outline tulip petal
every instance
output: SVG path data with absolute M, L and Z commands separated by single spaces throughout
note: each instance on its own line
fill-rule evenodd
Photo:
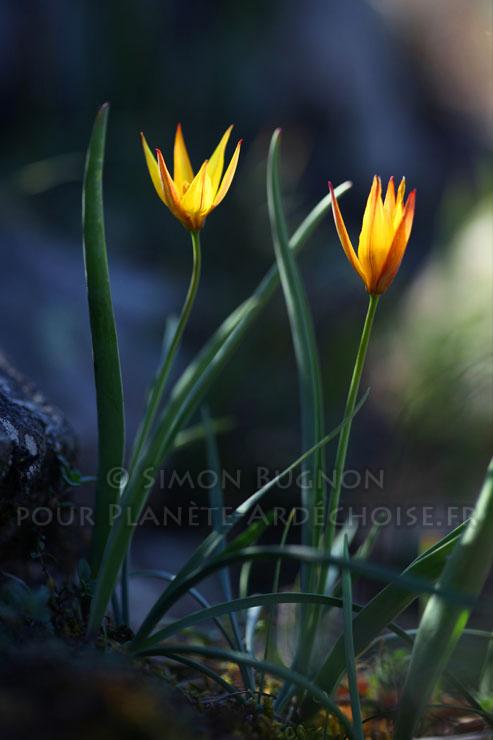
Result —
M 394 178 L 390 177 L 388 184 L 386 194 L 384 202 L 384 211 L 387 219 L 391 222 L 393 217 L 394 212 L 396 203 L 395 191 Z
M 208 174 L 210 178 L 213 191 L 215 196 L 218 190 L 224 168 L 224 160 L 225 150 L 233 127 L 231 124 L 223 135 L 218 145 L 209 160 L 208 169 Z
M 366 277 L 353 247 L 344 222 L 338 203 L 331 181 L 328 184 L 330 190 L 332 210 L 337 232 L 345 253 L 351 265 L 366 285 Z
M 416 192 L 414 189 L 409 195 L 403 210 L 403 215 L 400 223 L 397 229 L 386 259 L 376 285 L 375 293 L 382 293 L 386 291 L 396 276 L 405 253 L 411 232 L 413 222 L 415 205 L 415 196 Z
M 367 288 L 370 293 L 374 293 L 374 287 L 386 258 L 388 250 L 392 241 L 393 230 L 385 217 L 382 199 L 382 183 L 379 177 L 374 176 L 372 185 L 364 213 L 358 248 L 358 257 L 367 279 Z
M 159 170 L 158 164 L 148 145 L 143 133 L 141 131 L 141 141 L 149 173 L 155 189 L 160 199 L 167 205 L 169 205 L 164 192 Z
M 395 207 L 393 217 L 393 226 L 396 230 L 402 219 L 403 214 L 404 210 L 403 201 L 406 185 L 406 181 L 404 177 L 403 177 L 400 184 L 398 189 Z
M 231 185 L 238 163 L 242 140 L 240 140 L 237 145 L 230 162 L 225 172 L 220 185 L 214 198 L 213 207 L 214 208 L 224 199 Z
M 184 196 L 181 198 L 181 207 L 190 215 L 200 213 L 204 199 L 204 186 L 208 163 L 207 159 L 202 165 L 199 171 L 195 176 Z
M 215 194 L 211 179 L 209 175 L 208 166 L 207 166 L 204 173 L 202 197 L 200 211 L 201 213 L 206 214 L 212 209 L 214 200 Z
M 379 177 L 374 176 L 371 189 L 367 201 L 363 218 L 362 226 L 359 238 L 358 253 L 358 258 L 366 277 L 367 286 L 370 292 L 375 278 L 375 252 L 373 251 L 375 246 L 379 247 L 380 239 L 376 240 L 374 229 L 375 220 L 377 220 L 377 225 L 381 233 L 382 228 L 383 210 L 381 198 L 381 182 Z
M 381 183 L 380 178 L 375 175 L 373 179 L 372 184 L 365 208 L 360 236 L 360 242 L 367 242 L 372 228 L 377 203 L 381 195 Z
M 405 177 L 402 177 L 398 190 L 397 195 L 396 201 L 397 203 L 402 205 L 405 193 L 406 183 Z
M 181 218 L 181 210 L 179 198 L 173 181 L 167 167 L 161 151 L 157 148 L 157 157 L 161 181 L 165 198 L 165 202 L 176 217 Z
M 181 124 L 179 123 L 176 130 L 174 145 L 174 181 L 179 195 L 183 195 L 183 185 L 191 183 L 194 177 L 193 171 L 183 135 Z

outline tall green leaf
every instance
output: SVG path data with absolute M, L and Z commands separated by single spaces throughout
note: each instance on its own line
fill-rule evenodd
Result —
M 439 594 L 428 600 L 415 640 L 410 664 L 396 725 L 395 740 L 407 740 L 412 738 L 420 718 L 436 686 L 469 619 L 471 608 L 446 602 Z M 485 481 L 472 516 L 443 571 L 438 582 L 442 589 L 453 589 L 475 599 L 479 596 L 493 563 L 493 459 L 488 469 Z
M 362 725 L 362 719 L 357 676 L 357 668 L 354 647 L 353 628 L 352 630 L 353 618 L 352 585 L 351 580 L 351 574 L 349 570 L 344 570 L 342 576 L 343 604 L 344 628 L 344 639 L 347 671 L 350 694 L 353 723 L 353 728 L 355 736 L 358 740 L 364 740 L 364 733 Z M 349 551 L 347 534 L 344 538 L 343 554 L 345 559 L 349 561 Z
M 302 449 L 308 449 L 323 436 L 324 419 L 320 365 L 316 343 L 313 321 L 307 298 L 299 271 L 292 251 L 289 245 L 289 237 L 282 204 L 279 169 L 281 132 L 278 128 L 272 136 L 267 167 L 267 196 L 273 243 L 281 282 L 289 318 L 297 366 L 300 392 L 302 424 Z M 321 448 L 303 466 L 308 478 L 307 484 L 302 484 L 302 504 L 308 516 L 302 531 L 302 544 L 316 546 L 319 541 L 320 526 L 316 525 L 316 510 L 324 506 L 324 454 Z M 302 588 L 306 589 L 310 583 L 302 569 Z
M 82 201 L 84 257 L 92 343 L 97 406 L 98 430 L 98 472 L 96 490 L 95 523 L 91 546 L 91 560 L 93 575 L 97 574 L 100 562 L 109 533 L 111 505 L 117 502 L 120 492 L 114 476 L 122 470 L 124 457 L 125 433 L 123 393 L 117 336 L 111 295 L 105 234 L 103 203 L 103 165 L 109 105 L 105 103 L 96 116 L 87 154 Z
M 212 421 L 208 409 L 203 406 L 202 413 L 202 420 L 205 427 L 208 468 L 215 473 L 215 482 L 209 493 L 209 506 L 211 511 L 213 528 L 215 532 L 220 532 L 224 507 L 224 500 L 222 488 L 220 483 L 222 479 L 219 452 L 212 426 Z M 240 628 L 236 613 L 231 613 L 229 617 L 236 651 L 243 651 L 244 647 L 242 640 Z M 232 601 L 233 595 L 230 572 L 228 568 L 224 568 L 219 575 L 224 595 L 227 600 Z M 245 688 L 253 692 L 255 689 L 255 685 L 252 670 L 245 666 L 240 666 L 240 671 L 242 675 Z M 220 551 L 225 548 L 225 539 L 219 547 Z

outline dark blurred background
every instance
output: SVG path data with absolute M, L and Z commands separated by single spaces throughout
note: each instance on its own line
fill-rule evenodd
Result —
M 79 465 L 85 474 L 95 473 L 96 416 L 81 244 L 80 205 L 84 153 L 97 107 L 106 100 L 111 102 L 105 181 L 106 222 L 114 300 L 120 340 L 130 438 L 142 413 L 146 387 L 158 359 L 165 317 L 180 310 L 189 277 L 192 255 L 186 234 L 154 195 L 137 137 L 141 131 L 170 158 L 175 125 L 181 120 L 195 167 L 211 152 L 227 125 L 235 123 L 233 139 L 245 138 L 238 172 L 228 197 L 209 220 L 203 234 L 204 272 L 197 303 L 177 365 L 183 367 L 225 316 L 249 295 L 273 260 L 266 207 L 265 160 L 272 128 L 283 127 L 283 172 L 286 209 L 293 228 L 327 191 L 327 181 L 353 180 L 354 187 L 340 202 L 356 239 L 372 174 L 404 176 L 418 194 L 415 227 L 401 273 L 381 303 L 365 384 L 373 386 L 371 397 L 354 426 L 349 465 L 385 469 L 385 490 L 375 492 L 374 502 L 470 503 L 474 498 L 491 450 L 492 390 L 492 49 L 492 7 L 489 0 L 393 0 L 201 2 L 197 0 L 0 1 L 1 178 L 0 185 L 1 347 L 15 366 L 35 381 L 65 413 L 80 439 Z M 225 469 L 244 471 L 244 496 L 251 492 L 257 465 L 282 469 L 300 450 L 298 389 L 286 311 L 280 292 L 212 391 L 208 402 L 214 415 L 234 417 L 234 429 L 219 440 Z M 340 416 L 366 305 L 365 291 L 343 255 L 329 216 L 300 259 L 315 320 L 324 376 L 327 427 L 335 426 Z M 205 463 L 201 445 L 179 453 L 173 462 L 178 469 L 199 469 Z M 416 532 L 406 540 L 390 533 L 382 540 L 387 551 L 416 547 Z M 361 501 L 366 491 L 351 491 L 347 499 Z M 182 491 L 169 495 L 201 497 L 200 491 Z

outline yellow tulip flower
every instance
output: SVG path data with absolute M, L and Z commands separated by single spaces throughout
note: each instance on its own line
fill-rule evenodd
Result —
M 404 205 L 405 179 L 402 179 L 396 196 L 393 177 L 389 180 L 385 200 L 382 199 L 382 187 L 380 178 L 375 175 L 364 214 L 357 255 L 349 237 L 331 182 L 329 186 L 332 197 L 332 207 L 336 228 L 343 248 L 349 261 L 364 283 L 369 295 L 380 295 L 386 291 L 396 276 L 405 253 L 410 236 L 414 217 L 415 199 L 415 190 L 411 191 Z
M 230 188 L 237 166 L 242 140 L 239 141 L 229 164 L 223 176 L 225 151 L 233 126 L 227 129 L 209 160 L 205 161 L 195 176 L 192 168 L 182 132 L 182 128 L 179 123 L 176 130 L 174 146 L 174 177 L 170 175 L 161 151 L 156 148 L 157 160 L 153 155 L 142 132 L 141 135 L 142 144 L 148 169 L 157 194 L 171 212 L 189 231 L 196 232 L 202 228 L 208 215 L 215 209 L 224 198 Z

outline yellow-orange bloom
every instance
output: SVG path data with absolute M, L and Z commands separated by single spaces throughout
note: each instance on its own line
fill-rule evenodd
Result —
M 157 194 L 175 217 L 190 231 L 198 231 L 203 227 L 206 218 L 224 198 L 230 188 L 237 166 L 241 144 L 241 139 L 237 145 L 231 160 L 223 176 L 225 151 L 233 126 L 227 129 L 209 160 L 205 161 L 195 176 L 192 168 L 180 124 L 177 125 L 174 146 L 174 170 L 172 179 L 161 151 L 156 148 L 157 160 L 152 153 L 142 132 L 140 135 L 148 169 Z
M 380 178 L 375 175 L 364 214 L 357 255 L 349 237 L 331 182 L 329 186 L 332 197 L 332 207 L 336 228 L 343 248 L 349 261 L 366 286 L 368 293 L 375 295 L 383 294 L 389 287 L 399 270 L 410 236 L 414 217 L 415 199 L 415 190 L 411 191 L 404 205 L 405 179 L 402 179 L 396 196 L 393 177 L 389 180 L 385 200 L 382 199 L 382 187 Z

